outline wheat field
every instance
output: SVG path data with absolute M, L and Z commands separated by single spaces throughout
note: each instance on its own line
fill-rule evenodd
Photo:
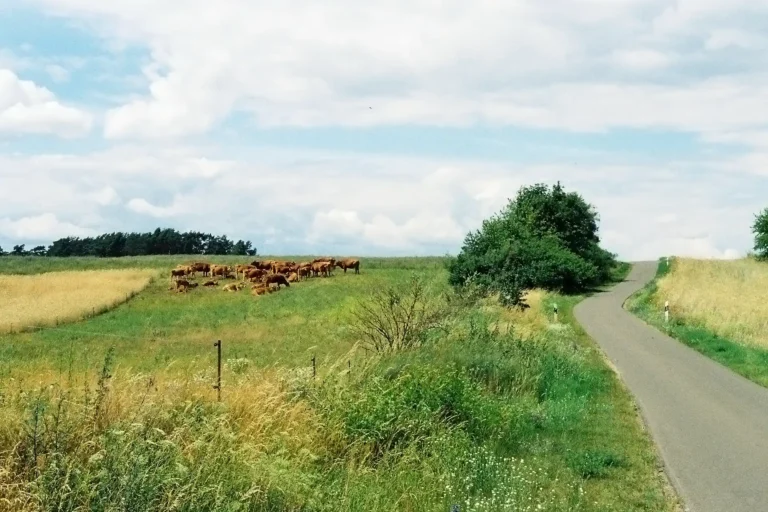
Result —
M 654 295 L 657 305 L 661 311 L 665 300 L 669 301 L 671 314 L 689 322 L 699 324 L 719 335 L 737 342 L 755 346 L 768 347 L 768 265 L 751 259 L 746 259 L 727 261 L 680 258 L 675 260 L 670 272 L 658 281 L 658 292 Z
M 146 287 L 157 274 L 157 270 L 134 269 L 116 270 L 70 271 L 55 272 L 33 275 L 0 275 L 0 310 L 3 314 L 0 318 L 0 332 L 14 332 L 76 320 L 111 308 L 123 302 Z

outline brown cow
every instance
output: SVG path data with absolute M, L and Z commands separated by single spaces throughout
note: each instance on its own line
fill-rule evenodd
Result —
M 251 280 L 255 279 L 260 280 L 266 275 L 267 275 L 267 271 L 262 269 L 252 269 L 254 270 L 247 271 L 244 275 L 243 280 L 245 281 L 246 279 Z
M 359 259 L 347 258 L 349 259 L 344 259 L 336 262 L 336 266 L 343 269 L 345 274 L 348 269 L 354 269 L 356 275 L 360 273 L 359 269 L 360 263 Z
M 235 272 L 236 278 L 239 278 L 239 275 L 242 271 L 243 275 L 243 280 L 245 280 L 245 272 L 249 271 L 250 270 L 256 269 L 256 267 L 252 265 L 248 264 L 249 265 L 243 264 L 239 264 L 235 266 Z
M 225 265 L 211 265 L 210 269 L 210 273 L 211 277 L 220 276 L 226 278 L 230 276 L 231 268 Z
M 272 274 L 264 277 L 262 282 L 266 285 L 277 284 L 278 287 L 283 284 L 289 288 L 290 284 L 286 277 L 282 274 Z
M 305 267 L 299 267 L 298 272 L 298 274 L 300 278 L 308 278 L 311 276 L 312 272 L 311 266 L 307 266 Z
M 294 272 L 290 274 L 289 274 L 287 278 L 287 281 L 290 282 L 297 282 L 299 279 L 298 273 Z
M 329 275 L 330 263 L 328 262 L 317 262 L 312 264 L 312 271 L 315 276 L 322 275 L 326 277 Z
M 192 273 L 201 272 L 204 277 L 208 275 L 210 271 L 212 264 L 205 262 L 194 262 L 188 266 L 192 269 Z
M 186 268 L 178 268 L 176 269 L 172 269 L 170 274 L 171 280 L 172 281 L 173 281 L 175 277 L 177 279 L 181 277 L 185 277 L 188 273 Z

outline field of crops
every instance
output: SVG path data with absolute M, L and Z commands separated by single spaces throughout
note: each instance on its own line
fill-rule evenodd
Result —
M 658 476 L 653 449 L 626 394 L 591 343 L 572 322 L 570 311 L 577 298 L 557 297 L 563 323 L 554 326 L 545 314 L 554 297 L 541 292 L 531 292 L 526 312 L 503 310 L 492 300 L 457 295 L 449 289 L 441 258 L 362 259 L 361 275 L 337 273 L 332 277 L 311 279 L 265 297 L 199 287 L 186 294 L 169 292 L 167 278 L 156 280 L 129 301 L 96 317 L 33 332 L 0 335 L 0 510 L 164 510 L 444 511 L 459 503 L 462 511 L 531 510 L 568 511 L 674 511 L 675 502 Z M 161 257 L 118 260 L 96 259 L 0 258 L 0 273 L 33 273 L 110 267 L 168 269 L 185 259 Z M 376 353 L 361 332 L 361 314 L 369 310 L 386 331 L 386 321 L 410 322 L 411 329 L 389 353 Z M 222 402 L 217 402 L 215 340 L 223 341 Z M 397 313 L 412 302 L 411 316 Z

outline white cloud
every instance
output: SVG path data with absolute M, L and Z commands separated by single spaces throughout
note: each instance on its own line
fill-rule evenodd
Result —
M 252 240 L 261 252 L 347 252 L 357 254 L 441 254 L 458 251 L 466 233 L 480 227 L 482 220 L 502 208 L 522 184 L 562 181 L 567 190 L 576 190 L 598 209 L 604 246 L 628 259 L 650 259 L 666 254 L 722 258 L 744 253 L 753 245 L 750 229 L 754 214 L 764 207 L 765 183 L 760 176 L 746 174 L 734 179 L 724 162 L 703 162 L 614 166 L 597 162 L 588 164 L 577 174 L 569 164 L 529 165 L 484 161 L 414 158 L 310 151 L 258 149 L 241 155 L 239 162 L 224 161 L 225 170 L 208 177 L 183 172 L 189 161 L 220 162 L 215 151 L 178 147 L 128 146 L 84 155 L 46 155 L 0 159 L 0 167 L 14 170 L 0 186 L 0 218 L 36 217 L 47 214 L 69 219 L 73 226 L 98 232 L 148 230 L 161 226 L 207 231 Z M 5 229 L 1 233 L 12 243 L 16 231 Z M 130 198 L 123 209 L 115 209 L 120 197 Z
M 176 137 L 210 131 L 234 111 L 247 111 L 263 127 L 340 125 L 365 126 L 408 123 L 469 126 L 478 123 L 505 124 L 587 131 L 621 127 L 663 127 L 697 132 L 765 124 L 761 114 L 768 83 L 763 68 L 757 64 L 722 75 L 718 68 L 733 62 L 701 60 L 704 47 L 746 46 L 751 40 L 732 29 L 720 29 L 720 18 L 737 27 L 740 16 L 768 14 L 766 3 L 743 0 L 569 0 L 494 2 L 375 1 L 362 4 L 344 0 L 316 4 L 305 0 L 266 4 L 235 0 L 220 5 L 199 0 L 164 2 L 160 7 L 145 1 L 35 0 L 49 11 L 83 21 L 111 44 L 140 45 L 151 50 L 151 62 L 143 69 L 148 85 L 144 95 L 123 103 L 106 113 L 104 135 L 110 139 Z M 652 84 L 643 80 L 644 72 L 667 73 Z M 689 39 L 702 41 L 701 47 L 689 44 Z M 710 66 L 704 73 L 692 68 Z
M 59 82 L 65 82 L 69 80 L 70 76 L 69 71 L 63 67 L 57 64 L 50 64 L 45 66 L 46 71 L 54 81 Z
M 76 225 L 72 223 L 59 220 L 57 216 L 51 213 L 45 213 L 39 215 L 15 219 L 7 218 L 0 218 L 0 234 L 12 239 L 19 240 L 34 240 L 38 241 L 51 240 L 68 236 L 86 236 L 96 234 L 94 230 Z
M 115 189 L 111 186 L 107 186 L 97 191 L 90 194 L 89 193 L 89 197 L 98 204 L 102 206 L 114 205 L 120 203 L 120 199 Z
M 618 65 L 631 70 L 643 71 L 660 69 L 669 66 L 672 62 L 672 58 L 668 55 L 657 51 L 644 49 L 646 50 L 624 50 L 614 52 L 614 57 Z
M 146 200 L 142 198 L 133 198 L 127 204 L 127 208 L 137 213 L 149 215 L 153 217 L 161 218 L 172 217 L 183 212 L 176 204 L 166 207 L 157 206 L 150 203 Z
M 32 81 L 22 80 L 13 72 L 7 69 L 0 69 L 0 132 L 15 133 L 54 134 L 66 137 L 79 136 L 89 131 L 92 123 L 90 115 L 78 109 L 60 104 L 48 89 L 35 85 Z

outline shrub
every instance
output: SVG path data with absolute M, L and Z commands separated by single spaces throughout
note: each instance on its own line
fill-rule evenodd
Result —
M 354 315 L 355 321 L 350 328 L 361 338 L 366 348 L 376 352 L 390 352 L 395 350 L 412 348 L 423 343 L 431 332 L 442 327 L 448 316 L 447 304 L 442 296 L 435 296 L 430 293 L 422 278 L 414 275 L 405 287 L 390 287 L 373 292 L 370 297 L 359 302 Z
M 599 238 L 597 234 L 597 212 L 575 192 L 565 193 L 559 183 L 551 189 L 541 184 L 522 188 L 506 208 L 493 217 L 484 221 L 480 230 L 467 235 L 460 253 L 449 266 L 451 284 L 458 287 L 473 284 L 490 291 L 500 292 L 502 302 L 508 305 L 522 305 L 522 291 L 533 287 L 569 293 L 583 291 L 592 286 L 608 281 L 615 263 L 615 255 L 599 247 Z

